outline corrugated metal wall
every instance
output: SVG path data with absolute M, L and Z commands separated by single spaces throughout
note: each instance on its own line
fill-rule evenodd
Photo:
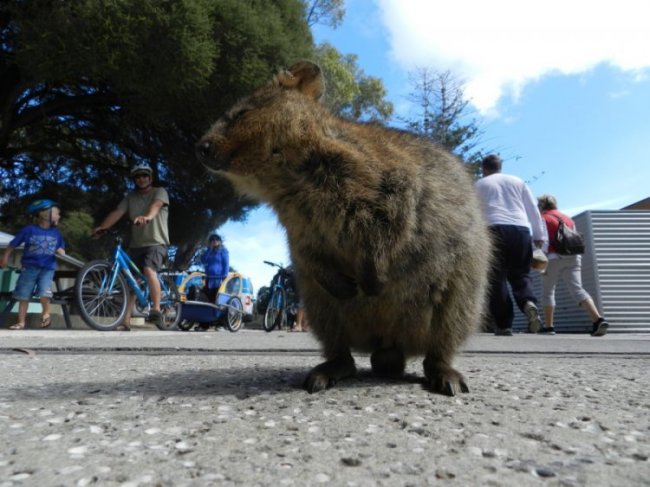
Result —
M 591 211 L 590 220 L 594 257 L 594 271 L 598 279 L 599 303 L 611 326 L 610 332 L 650 332 L 650 211 L 626 210 L 622 211 Z
M 650 333 L 650 211 L 632 210 L 606 211 L 599 210 L 585 212 L 573 217 L 578 229 L 586 237 L 587 251 L 582 257 L 582 272 L 583 286 L 592 296 L 597 306 L 610 323 L 609 333 Z M 560 332 L 582 333 L 591 331 L 591 323 L 587 315 L 575 302 L 561 281 L 556 288 L 555 328 Z M 522 314 L 517 309 L 514 326 L 517 331 L 524 331 L 528 326 Z M 533 272 L 535 290 L 541 305 L 541 279 L 538 273 Z

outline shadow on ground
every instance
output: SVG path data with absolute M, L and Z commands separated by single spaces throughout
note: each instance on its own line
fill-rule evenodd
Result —
M 232 396 L 242 400 L 259 395 L 294 393 L 298 391 L 304 391 L 303 382 L 310 367 L 277 367 L 271 368 L 254 366 L 223 369 L 196 369 L 167 372 L 153 376 L 126 378 L 116 376 L 116 380 L 97 381 L 75 380 L 50 382 L 37 385 L 26 385 L 14 387 L 5 387 L 0 395 L 0 400 L 16 401 L 33 400 L 78 400 L 92 398 L 142 395 L 145 399 L 152 396 L 160 397 L 181 396 Z M 334 386 L 338 389 L 348 389 L 404 383 L 419 384 L 426 389 L 425 378 L 409 373 L 399 379 L 378 378 L 369 370 L 361 369 L 354 378 L 343 380 Z

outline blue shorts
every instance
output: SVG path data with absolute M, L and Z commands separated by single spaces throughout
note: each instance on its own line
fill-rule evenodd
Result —
M 22 269 L 15 288 L 13 292 L 13 298 L 19 301 L 28 301 L 34 296 L 41 298 L 51 298 L 53 294 L 52 291 L 52 282 L 55 270 L 32 267 Z

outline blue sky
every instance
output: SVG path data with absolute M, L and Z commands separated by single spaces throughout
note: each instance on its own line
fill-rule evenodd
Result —
M 550 193 L 557 197 L 560 209 L 571 215 L 594 209 L 618 209 L 650 196 L 650 31 L 645 24 L 650 16 L 650 3 L 642 0 L 597 1 L 567 0 L 528 2 L 517 0 L 456 0 L 450 3 L 436 0 L 346 0 L 346 18 L 337 30 L 318 26 L 313 30 L 317 42 L 329 42 L 344 54 L 358 54 L 358 63 L 365 73 L 382 79 L 398 115 L 407 116 L 415 114 L 406 97 L 412 91 L 408 74 L 425 67 L 440 71 L 450 70 L 465 82 L 465 93 L 484 132 L 480 145 L 483 150 L 499 152 L 504 160 L 504 172 L 514 174 L 527 181 L 535 195 Z M 246 223 L 227 223 L 220 230 L 231 253 L 231 265 L 252 278 L 256 288 L 268 284 L 274 270 L 262 263 L 263 259 L 289 264 L 284 233 L 270 210 L 265 207 L 251 213 Z

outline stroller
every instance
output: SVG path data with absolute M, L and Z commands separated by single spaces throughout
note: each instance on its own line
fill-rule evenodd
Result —
M 205 273 L 193 272 L 187 276 L 179 286 L 179 291 L 181 295 L 181 315 L 178 328 L 183 331 L 188 331 L 196 327 L 205 330 L 212 326 L 216 328 L 223 327 L 232 332 L 237 332 L 242 328 L 244 319 L 244 308 L 242 300 L 242 276 L 237 273 L 230 273 L 222 283 L 218 291 L 214 302 L 210 302 L 202 289 L 206 278 Z

